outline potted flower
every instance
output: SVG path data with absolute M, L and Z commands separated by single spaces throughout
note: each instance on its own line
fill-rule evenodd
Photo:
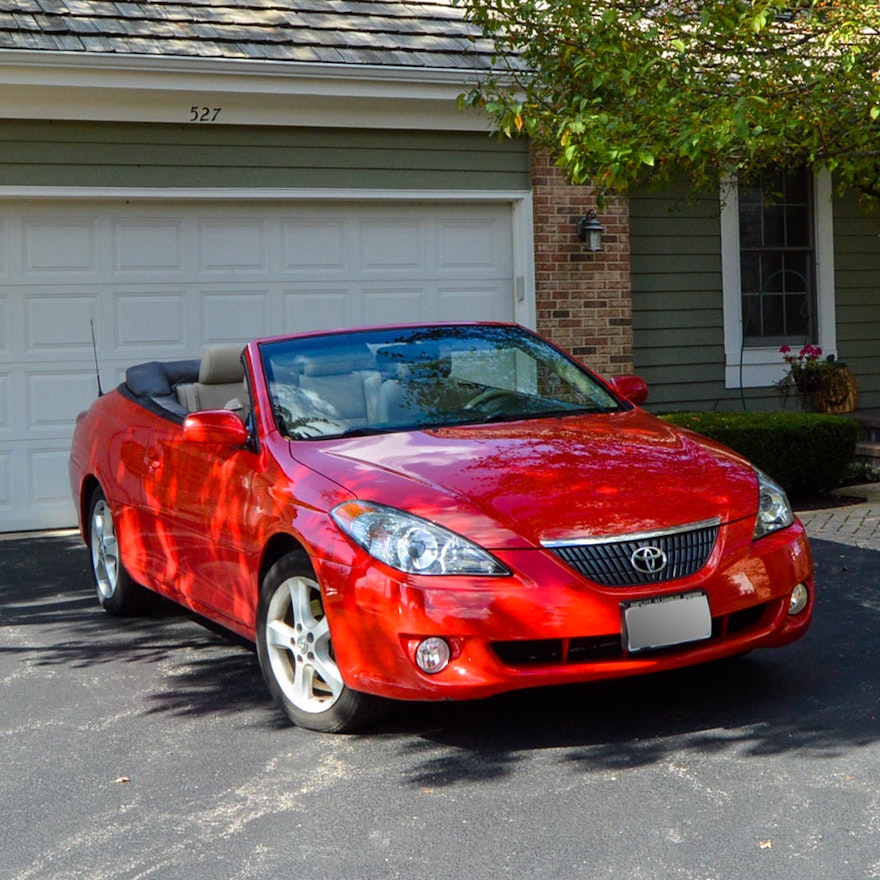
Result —
M 822 349 L 814 345 L 807 345 L 795 354 L 789 346 L 784 345 L 779 349 L 788 368 L 785 376 L 776 383 L 785 402 L 791 393 L 799 394 L 803 408 L 825 413 L 845 413 L 855 410 L 858 398 L 858 388 L 856 380 L 845 364 L 835 359 L 835 355 L 822 356 Z

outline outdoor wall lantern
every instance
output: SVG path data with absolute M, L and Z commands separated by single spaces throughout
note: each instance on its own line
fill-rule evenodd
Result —
M 577 225 L 577 232 L 579 239 L 587 244 L 587 250 L 593 252 L 597 252 L 602 250 L 602 235 L 604 231 L 604 227 L 599 223 L 595 209 L 590 209 L 587 214 L 579 219 Z

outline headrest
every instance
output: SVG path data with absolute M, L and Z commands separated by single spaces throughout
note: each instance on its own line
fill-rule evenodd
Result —
M 390 367 L 402 367 L 408 373 L 422 373 L 429 372 L 435 375 L 448 376 L 452 370 L 451 357 L 448 350 L 444 351 L 440 344 L 435 342 L 407 343 L 392 345 L 381 348 L 376 351 L 376 359 L 380 370 L 386 370 Z
M 133 393 L 143 397 L 160 397 L 172 394 L 172 387 L 176 384 L 183 382 L 194 382 L 198 373 L 199 363 L 197 359 L 166 362 L 161 362 L 154 361 L 129 367 L 126 372 L 126 384 Z
M 366 345 L 362 348 L 349 349 L 315 356 L 302 355 L 295 360 L 296 371 L 303 376 L 345 376 L 357 370 L 367 370 L 372 364 L 372 357 Z
M 241 383 L 244 378 L 244 373 L 241 358 L 243 347 L 240 343 L 225 343 L 211 346 L 205 349 L 200 365 L 198 381 L 202 384 L 212 384 L 212 385 Z

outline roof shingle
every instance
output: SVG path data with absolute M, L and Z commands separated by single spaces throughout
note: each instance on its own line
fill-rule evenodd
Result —
M 156 55 L 443 69 L 484 70 L 492 66 L 492 46 L 449 0 L 231 0 L 149 0 L 145 2 L 113 2 L 81 0 L 0 0 L 0 48 L 126 55 Z

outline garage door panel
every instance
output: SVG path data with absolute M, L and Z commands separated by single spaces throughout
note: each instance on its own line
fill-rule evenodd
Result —
M 22 229 L 23 240 L 21 273 L 24 278 L 33 280 L 35 276 L 56 276 L 64 272 L 66 277 L 87 275 L 96 277 L 99 271 L 98 258 L 97 221 L 71 219 L 67 221 L 48 218 L 42 219 L 25 220 Z
M 185 271 L 184 221 L 171 218 L 143 219 L 125 218 L 112 223 L 113 261 L 114 271 L 117 276 L 137 277 L 146 274 L 160 273 L 177 277 Z
M 359 232 L 361 268 L 366 275 L 379 273 L 386 277 L 394 277 L 400 274 L 406 275 L 421 274 L 430 270 L 426 260 L 425 233 L 422 222 L 414 224 L 405 220 L 362 223 Z
M 70 504 L 69 492 L 68 457 L 66 450 L 48 446 L 43 448 L 32 448 L 27 451 L 28 464 L 24 471 L 29 477 L 25 502 L 33 514 L 40 515 L 41 509 L 51 516 Z
M 430 297 L 430 289 L 422 287 L 396 287 L 389 284 L 375 289 L 365 289 L 362 299 L 364 311 L 362 323 L 366 325 L 387 322 L 390 314 L 394 316 L 392 320 L 406 323 L 433 320 L 434 309 Z
M 8 280 L 9 274 L 9 257 L 8 253 L 9 229 L 12 221 L 0 218 L 0 282 Z
M 465 287 L 441 288 L 437 295 L 437 307 L 440 314 L 457 316 L 458 320 L 479 321 L 483 320 L 492 321 L 510 320 L 509 311 L 504 308 L 504 291 L 495 285 L 480 287 Z
M 58 445 L 38 446 L 18 440 L 0 451 L 0 523 L 5 524 L 7 531 L 45 528 L 54 525 L 73 525 L 75 518 L 69 496 L 66 449 Z
M 7 374 L 0 372 L 0 438 L 3 438 L 11 432 L 12 426 L 10 421 L 12 409 L 10 396 L 11 394 L 12 385 Z
M 27 378 L 27 432 L 31 437 L 59 436 L 69 440 L 77 415 L 91 403 L 95 396 L 96 380 L 94 372 L 86 368 L 79 372 L 47 372 L 39 374 L 31 373 Z
M 282 266 L 285 273 L 299 274 L 310 278 L 351 273 L 349 236 L 346 219 L 320 216 L 308 220 L 297 221 L 289 218 L 283 223 Z
M 12 475 L 14 471 L 14 452 L 10 449 L 2 449 L 0 453 L 0 522 L 3 518 L 10 520 L 15 514 L 13 503 L 13 490 Z
M 186 291 L 182 289 L 170 291 L 162 288 L 152 288 L 133 292 L 110 294 L 114 302 L 115 326 L 113 350 L 117 353 L 138 354 L 146 351 L 153 352 L 161 349 L 181 351 L 187 346 L 184 332 L 187 325 L 186 316 Z M 151 359 L 157 356 L 152 354 Z
M 448 222 L 440 224 L 437 237 L 438 247 L 438 270 L 441 275 L 465 273 L 472 277 L 475 273 L 497 275 L 503 266 L 511 266 L 512 256 L 510 249 L 501 245 L 498 224 L 486 221 L 478 223 L 470 222 L 458 223 Z
M 10 303 L 8 295 L 0 294 L 0 358 L 10 355 L 11 313 Z M 2 283 L 2 278 L 0 278 L 0 283 Z
M 244 340 L 265 334 L 270 324 L 270 301 L 273 295 L 266 289 L 249 288 L 232 291 L 220 291 L 212 293 L 204 293 L 201 298 L 203 338 L 205 343 Z
M 68 526 L 76 520 L 67 483 L 67 455 L 76 417 L 97 394 L 91 321 L 94 326 L 100 372 L 105 390 L 122 380 L 128 365 L 148 360 L 168 360 L 197 356 L 208 342 L 243 341 L 254 336 L 378 323 L 452 319 L 512 319 L 514 315 L 512 221 L 509 206 L 489 203 L 209 202 L 46 201 L 29 205 L 8 203 L 0 227 L 0 531 Z
M 312 285 L 312 289 L 287 292 L 284 296 L 283 320 L 269 331 L 273 333 L 300 332 L 357 325 L 363 323 L 359 310 L 354 308 L 352 300 L 352 293 L 349 287 L 316 288 Z
M 245 218 L 236 218 L 228 221 L 202 220 L 199 224 L 198 266 L 202 273 L 210 273 L 267 272 L 268 248 L 267 242 L 268 232 L 266 222 Z
M 95 296 L 55 289 L 52 293 L 31 290 L 25 296 L 26 322 L 25 350 L 27 354 L 42 358 L 56 359 L 62 350 L 71 356 L 88 354 L 91 349 L 91 322 L 97 311 Z

